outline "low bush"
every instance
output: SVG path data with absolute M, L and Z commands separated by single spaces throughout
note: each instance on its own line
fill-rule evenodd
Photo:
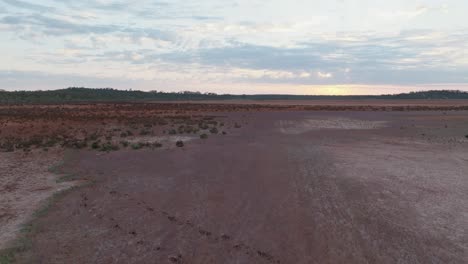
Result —
M 47 140 L 46 140 L 44 144 L 42 145 L 45 147 L 54 147 L 57 143 L 58 140 L 55 138 L 51 138 Z
M 158 121 L 158 124 L 162 126 L 164 125 L 168 125 L 169 123 L 167 120 L 163 119 L 162 119 Z
M 92 135 L 88 138 L 91 140 L 97 140 L 98 138 L 98 137 L 97 133 L 92 133 L 94 134 L 90 134 Z
M 154 142 L 151 144 L 151 148 L 153 148 L 151 149 L 158 148 L 162 147 L 162 144 L 158 142 Z
M 96 141 L 92 143 L 91 148 L 94 149 L 99 149 L 100 147 L 100 141 Z
M 88 143 L 87 142 L 86 140 L 81 140 L 71 139 L 63 142 L 63 146 L 65 147 L 79 149 L 86 148 Z
M 139 134 L 142 136 L 145 136 L 151 134 L 151 131 L 149 130 L 144 129 L 142 130 L 141 130 Z
M 177 141 L 176 144 L 177 147 L 183 147 L 184 146 L 184 142 L 182 141 Z
M 200 122 L 198 125 L 200 129 L 206 130 L 204 129 L 209 129 L 209 126 L 205 123 L 204 122 Z
M 5 142 L 0 145 L 0 150 L 3 152 L 13 152 L 15 150 L 14 145 L 12 142 Z
M 110 142 L 105 142 L 107 143 L 102 144 L 99 150 L 102 151 L 108 152 L 112 151 L 116 151 L 119 150 L 119 146 L 114 144 Z
M 133 143 L 131 146 L 132 149 L 137 150 L 143 148 L 144 144 L 140 142 L 136 143 Z

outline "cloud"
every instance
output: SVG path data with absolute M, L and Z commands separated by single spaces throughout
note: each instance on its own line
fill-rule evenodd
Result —
M 79 34 L 85 34 L 92 33 L 103 34 L 118 31 L 118 27 L 111 25 L 90 25 L 74 23 L 66 20 L 53 18 L 40 15 L 30 15 L 26 16 L 6 16 L 1 19 L 0 22 L 7 25 L 17 26 L 20 30 L 31 26 L 36 27 L 40 30 L 46 35 L 56 35 Z
M 175 39 L 175 34 L 171 32 L 160 30 L 153 28 L 124 27 L 119 25 L 99 24 L 92 24 L 76 23 L 69 19 L 68 20 L 35 14 L 30 15 L 16 16 L 5 16 L 0 19 L 0 24 L 12 26 L 11 30 L 18 34 L 32 31 L 37 33 L 40 32 L 47 36 L 59 36 L 83 34 L 94 34 L 98 35 L 115 33 L 116 34 L 125 34 L 136 41 L 144 37 L 154 39 L 158 39 L 167 41 L 171 41 Z
M 25 9 L 34 11 L 47 12 L 54 10 L 54 8 L 47 6 L 36 4 L 35 4 L 28 2 L 17 0 L 3 0 L 1 1 L 13 7 L 18 8 Z
M 43 63 L 76 63 L 85 61 L 100 63 L 116 63 L 134 65 L 141 67 L 158 67 L 162 64 L 169 65 L 176 71 L 183 68 L 200 69 L 194 74 L 207 75 L 211 74 L 220 78 L 218 74 L 230 72 L 223 77 L 236 81 L 247 82 L 321 84 L 364 83 L 384 84 L 389 83 L 407 84 L 430 83 L 455 83 L 466 82 L 466 74 L 468 67 L 466 43 L 467 35 L 460 32 L 455 34 L 437 34 L 433 32 L 415 31 L 413 32 L 404 32 L 394 35 L 376 36 L 361 38 L 356 32 L 358 41 L 346 42 L 332 40 L 301 43 L 296 47 L 277 47 L 231 42 L 221 47 L 199 46 L 191 49 L 171 51 L 163 45 L 158 48 L 150 47 L 143 49 L 129 45 L 126 50 L 101 51 L 85 48 L 79 53 L 70 52 L 66 57 L 62 53 L 55 55 L 55 59 Z M 415 40 L 420 35 L 438 36 L 427 41 Z M 108 43 L 125 42 L 109 35 Z M 73 50 L 80 49 L 79 45 L 68 47 Z
M 53 75 L 62 75 L 73 80 L 79 79 L 72 75 L 105 78 L 112 84 L 120 80 L 151 80 L 156 85 L 165 85 L 165 79 L 181 86 L 221 83 L 268 85 L 303 85 L 386 84 L 413 85 L 429 83 L 466 83 L 468 68 L 468 29 L 458 27 L 442 30 L 437 26 L 452 18 L 437 19 L 453 8 L 446 6 L 417 5 L 413 0 L 403 6 L 397 3 L 376 4 L 367 10 L 347 9 L 352 16 L 339 16 L 341 11 L 335 11 L 336 17 L 326 15 L 337 6 L 331 3 L 315 4 L 311 11 L 301 13 L 301 8 L 291 7 L 286 10 L 280 0 L 267 4 L 244 0 L 219 3 L 213 0 L 187 1 L 178 0 L 168 1 L 141 0 L 135 1 L 85 0 L 81 1 L 63 0 L 0 0 L 0 39 L 6 55 L 0 65 L 0 70 L 14 69 L 20 72 L 31 72 L 40 69 Z M 24 77 L 45 82 L 49 79 L 31 73 Z M 271 23 L 271 18 L 280 13 L 285 15 Z M 366 31 L 356 31 L 355 27 L 362 30 L 362 21 L 366 21 Z M 305 1 L 303 6 L 313 6 Z M 426 29 L 420 29 L 423 22 Z
M 333 75 L 334 74 L 330 73 L 319 72 L 321 71 L 317 72 L 317 76 L 321 79 L 328 79 L 333 77 Z

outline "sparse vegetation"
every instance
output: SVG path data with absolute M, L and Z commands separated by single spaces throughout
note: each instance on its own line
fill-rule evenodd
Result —
M 176 144 L 177 147 L 184 147 L 184 142 L 182 141 L 177 141 Z
M 134 142 L 131 146 L 131 148 L 135 150 L 139 150 L 139 149 L 143 148 L 144 144 L 145 143 L 139 142 L 135 143 Z
M 202 139 L 207 139 L 208 137 L 208 135 L 206 134 L 201 134 L 200 137 Z
M 151 148 L 154 148 L 152 149 L 157 148 L 161 148 L 163 145 L 162 144 L 158 142 L 155 142 L 151 144 Z
M 144 130 L 141 130 L 139 134 L 142 136 L 145 136 L 151 134 L 151 131 L 146 129 L 142 129 Z
M 149 92 L 126 90 L 120 90 L 108 88 L 96 88 L 98 89 L 75 87 L 65 89 L 44 91 L 13 91 L 15 92 L 0 91 L 0 103 L 7 104 L 30 103 L 53 103 L 76 102 L 92 102 L 101 101 L 114 102 L 125 101 L 178 100 L 230 100 L 234 99 L 247 100 L 294 100 L 343 99 L 468 99 L 468 92 L 452 90 L 439 90 L 415 92 L 401 94 L 373 96 L 328 96 L 306 95 L 271 95 L 267 94 L 259 95 L 238 95 L 224 94 L 220 95 L 213 93 L 204 93 L 188 91 L 173 93 L 151 91 Z
M 102 144 L 99 150 L 102 151 L 106 152 L 115 151 L 119 150 L 119 146 L 114 144 L 111 142 L 107 142 L 103 144 Z
M 127 148 L 129 146 L 129 142 L 127 141 L 120 141 L 120 144 L 125 148 Z
M 92 143 L 91 148 L 94 149 L 99 149 L 100 147 L 100 141 L 96 141 Z

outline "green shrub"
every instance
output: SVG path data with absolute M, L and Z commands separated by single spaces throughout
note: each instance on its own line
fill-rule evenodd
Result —
M 99 149 L 100 147 L 100 142 L 98 141 L 94 141 L 96 142 L 93 142 L 91 146 L 93 150 L 94 149 Z
M 200 129 L 205 130 L 205 129 L 209 129 L 209 127 L 206 123 L 202 122 L 201 121 L 198 125 Z
M 43 145 L 43 146 L 48 147 L 54 147 L 57 143 L 57 139 L 55 138 L 51 138 L 46 141 L 45 142 Z
M 210 133 L 215 134 L 219 133 L 218 132 L 218 129 L 215 127 L 214 127 L 210 129 Z
M 97 133 L 92 133 L 94 134 L 90 134 L 92 135 L 88 138 L 91 140 L 97 140 L 98 138 L 98 137 Z
M 143 146 L 144 145 L 140 142 L 136 143 L 133 143 L 131 146 L 132 149 L 137 150 L 142 148 Z
M 150 132 L 152 131 L 144 129 L 142 130 L 141 130 L 139 134 L 142 136 L 148 135 L 152 133 Z
M 151 144 L 151 148 L 154 148 L 152 149 L 157 148 L 163 147 L 162 146 L 162 144 L 158 142 L 154 142 Z
M 115 151 L 119 150 L 119 146 L 111 143 L 112 142 L 107 142 L 103 144 L 102 143 L 100 150 L 101 151 L 109 152 L 111 151 Z

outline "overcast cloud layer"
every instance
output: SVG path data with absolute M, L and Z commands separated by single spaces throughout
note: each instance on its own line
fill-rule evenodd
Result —
M 63 0 L 0 0 L 0 48 L 2 52 L 0 63 L 0 89 L 12 90 L 23 89 L 52 89 L 74 86 L 126 88 L 172 91 L 192 90 L 239 93 L 302 93 L 306 94 L 341 93 L 389 93 L 425 89 L 468 89 L 468 29 L 466 21 L 468 0 L 396 0 L 392 1 L 370 0 L 346 0 L 324 1 L 302 0 L 212 0 L 124 1 L 90 0 L 79 1 Z

